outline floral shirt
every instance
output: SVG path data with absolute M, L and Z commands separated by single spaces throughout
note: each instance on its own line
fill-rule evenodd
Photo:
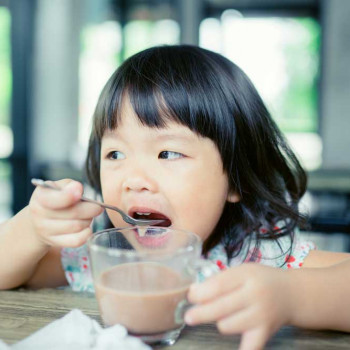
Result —
M 294 236 L 292 249 L 290 249 L 290 236 L 285 236 L 275 240 L 262 240 L 257 248 L 256 242 L 254 238 L 245 242 L 239 254 L 229 260 L 223 244 L 219 244 L 209 251 L 207 258 L 219 267 L 219 269 L 223 269 L 239 265 L 245 262 L 254 262 L 273 267 L 280 267 L 284 269 L 297 268 L 301 267 L 305 258 L 311 250 L 316 249 L 315 245 L 311 242 L 302 240 L 298 231 Z M 63 267 L 65 272 L 66 278 L 73 290 L 78 291 L 94 291 L 91 270 L 88 254 L 87 244 L 77 248 L 63 248 L 61 254 Z

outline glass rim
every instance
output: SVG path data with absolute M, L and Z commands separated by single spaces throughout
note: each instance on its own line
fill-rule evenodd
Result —
M 110 256 L 123 257 L 129 258 L 142 257 L 153 257 L 157 256 L 159 257 L 180 255 L 182 254 L 191 252 L 195 250 L 197 246 L 201 249 L 202 247 L 202 241 L 200 237 L 196 234 L 194 232 L 175 228 L 171 228 L 155 226 L 128 226 L 126 227 L 119 227 L 100 230 L 96 232 L 88 239 L 87 243 L 88 247 L 91 251 L 98 252 L 103 252 Z M 181 247 L 173 251 L 166 250 L 164 251 L 140 251 L 117 248 L 105 247 L 101 246 L 94 242 L 97 238 L 103 234 L 108 233 L 114 231 L 123 231 L 130 230 L 137 227 L 159 229 L 161 228 L 184 233 L 192 237 L 196 240 L 185 247 Z

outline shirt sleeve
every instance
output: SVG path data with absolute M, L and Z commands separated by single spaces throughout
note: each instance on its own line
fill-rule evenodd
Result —
M 267 266 L 278 267 L 283 269 L 300 268 L 303 264 L 310 251 L 317 248 L 312 241 L 304 240 L 301 236 L 299 230 L 295 230 L 293 239 L 289 236 L 284 236 L 274 240 L 267 239 L 265 240 L 261 240 L 259 245 L 256 247 L 256 241 L 253 239 L 251 243 L 243 262 L 256 262 Z
M 275 240 L 267 239 L 261 239 L 257 245 L 257 241 L 254 237 L 246 239 L 240 252 L 229 260 L 228 259 L 223 244 L 219 244 L 208 253 L 208 258 L 218 265 L 220 269 L 227 267 L 237 266 L 243 263 L 250 262 L 260 263 L 267 266 L 276 267 L 284 269 L 296 268 L 300 268 L 303 264 L 310 251 L 316 249 L 315 243 L 304 239 L 300 234 L 299 230 L 296 230 L 294 234 L 293 241 L 289 235 L 281 237 Z
M 85 244 L 81 246 L 76 248 L 63 248 L 61 251 L 61 260 L 62 266 L 64 270 L 66 278 L 69 284 L 74 291 L 83 291 L 94 292 L 93 280 L 92 279 L 90 264 L 88 253 L 87 245 Z
M 299 229 L 295 234 L 294 239 L 293 246 L 290 254 L 287 253 L 284 258 L 284 264 L 281 268 L 287 269 L 296 268 L 300 268 L 303 264 L 306 257 L 307 257 L 311 250 L 317 250 L 316 245 L 311 241 L 302 238 L 301 234 L 300 234 Z

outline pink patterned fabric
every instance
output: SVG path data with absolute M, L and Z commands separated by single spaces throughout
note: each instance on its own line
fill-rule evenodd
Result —
M 295 233 L 292 250 L 290 252 L 290 236 L 282 237 L 276 240 L 261 240 L 259 247 L 255 248 L 256 239 L 247 240 L 239 254 L 229 261 L 223 244 L 219 244 L 210 251 L 207 258 L 217 265 L 221 270 L 248 262 L 253 262 L 269 266 L 286 269 L 295 268 L 300 268 L 310 251 L 317 248 L 312 242 L 302 240 L 299 233 Z M 78 291 L 88 291 L 93 292 L 94 290 L 88 254 L 87 246 L 85 245 L 78 248 L 66 248 L 62 249 L 62 264 L 68 281 L 73 290 Z

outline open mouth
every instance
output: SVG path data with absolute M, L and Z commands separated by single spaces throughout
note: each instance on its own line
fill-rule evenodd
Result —
M 167 227 L 171 226 L 172 223 L 170 219 L 166 216 L 165 215 L 158 212 L 146 211 L 136 211 L 132 212 L 131 216 L 136 219 L 149 220 L 164 220 L 160 223 L 152 226 Z
M 167 227 L 171 226 L 172 222 L 171 219 L 162 213 L 161 213 L 149 208 L 134 208 L 129 211 L 129 215 L 136 219 L 149 220 L 164 220 L 156 225 L 151 225 L 159 227 L 159 229 L 152 229 L 152 227 L 143 226 L 137 228 L 135 232 L 137 241 L 143 246 L 149 248 L 153 249 L 160 248 L 167 244 L 167 243 L 170 238 L 170 236 L 166 229 Z

